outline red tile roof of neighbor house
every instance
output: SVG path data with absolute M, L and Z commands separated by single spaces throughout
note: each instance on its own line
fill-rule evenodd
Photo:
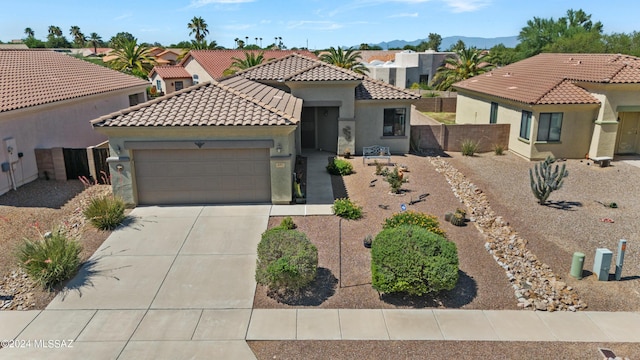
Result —
M 555 104 L 600 104 L 599 100 L 582 87 L 580 83 L 623 84 L 640 84 L 640 58 L 626 55 L 614 54 L 566 54 L 544 53 L 469 79 L 453 84 L 456 89 L 473 91 L 532 105 Z
M 134 87 L 149 85 L 147 81 L 131 76 L 63 54 L 47 50 L 0 50 L 0 113 L 12 110 L 97 94 Z
M 306 50 L 191 50 L 188 55 L 183 58 L 179 65 L 183 65 L 191 58 L 195 59 L 205 70 L 209 75 L 215 79 L 219 79 L 223 77 L 223 72 L 230 67 L 234 61 L 232 58 L 245 59 L 245 52 L 252 52 L 256 54 L 263 53 L 265 61 L 272 59 L 278 59 L 295 53 L 304 55 L 311 58 L 317 58 L 314 54 Z
M 191 78 L 191 74 L 188 73 L 184 67 L 178 66 L 155 66 L 149 74 L 150 79 L 156 72 L 162 79 L 183 78 Z
M 240 76 L 257 81 L 313 82 L 326 81 L 361 81 L 356 87 L 355 96 L 356 100 L 388 100 L 392 99 L 409 100 L 420 98 L 417 94 L 371 78 L 365 75 L 359 74 L 347 69 L 341 68 L 316 59 L 312 59 L 298 54 L 294 54 L 268 62 L 237 73 L 233 76 Z
M 161 127 L 165 126 L 178 127 L 217 126 L 284 125 L 293 125 L 298 123 L 302 109 L 302 100 L 294 97 L 290 94 L 266 85 L 241 78 L 233 78 L 224 83 L 213 83 L 205 82 L 123 110 L 92 121 L 93 125 L 97 127 Z

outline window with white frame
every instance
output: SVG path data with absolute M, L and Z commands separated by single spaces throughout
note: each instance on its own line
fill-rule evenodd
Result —
M 522 111 L 520 128 L 520 132 L 519 137 L 523 139 L 530 140 L 530 131 L 531 125 L 532 113 L 528 111 Z
M 183 81 L 175 81 L 175 90 L 178 91 L 183 89 L 184 88 Z
M 162 92 L 162 81 L 160 80 L 156 80 L 156 87 L 158 92 Z
M 490 115 L 490 124 L 497 124 L 498 104 L 494 102 L 491 102 Z
M 561 130 L 563 117 L 563 113 L 540 113 L 538 124 L 538 128 L 536 141 L 556 142 L 560 141 Z
M 197 74 L 193 74 L 192 79 L 193 85 L 195 85 L 199 83 L 199 76 Z
M 406 108 L 394 108 L 392 109 L 384 109 L 383 134 L 383 136 L 405 136 L 405 130 Z

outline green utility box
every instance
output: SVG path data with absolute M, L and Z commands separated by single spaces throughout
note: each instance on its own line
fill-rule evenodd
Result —
M 570 274 L 573 277 L 577 279 L 582 279 L 583 268 L 584 264 L 585 254 L 580 252 L 574 252 L 572 262 Z

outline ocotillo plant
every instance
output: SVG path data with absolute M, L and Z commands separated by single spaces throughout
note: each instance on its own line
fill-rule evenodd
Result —
M 535 174 L 535 179 L 533 170 L 529 169 L 531 185 L 531 188 L 535 197 L 539 200 L 539 204 L 544 205 L 552 191 L 560 189 L 563 184 L 563 179 L 568 176 L 568 172 L 566 169 L 566 164 L 563 164 L 561 168 L 557 165 L 552 170 L 552 164 L 556 161 L 549 155 L 544 161 L 534 166 Z

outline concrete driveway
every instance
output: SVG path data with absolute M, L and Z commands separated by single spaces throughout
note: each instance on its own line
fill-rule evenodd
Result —
M 21 348 L 4 348 L 1 353 L 3 358 L 91 359 L 167 359 L 190 358 L 255 359 L 245 340 L 256 285 L 254 279 L 256 249 L 261 234 L 267 227 L 271 205 L 244 206 L 142 207 L 131 211 L 131 222 L 113 233 L 96 252 L 91 260 L 69 284 L 66 291 L 58 295 L 44 311 L 33 311 L 5 318 L 9 326 L 2 325 L 8 333 L 2 334 L 5 339 L 17 338 L 17 343 L 32 344 Z M 39 340 L 57 340 L 61 348 L 53 349 Z

